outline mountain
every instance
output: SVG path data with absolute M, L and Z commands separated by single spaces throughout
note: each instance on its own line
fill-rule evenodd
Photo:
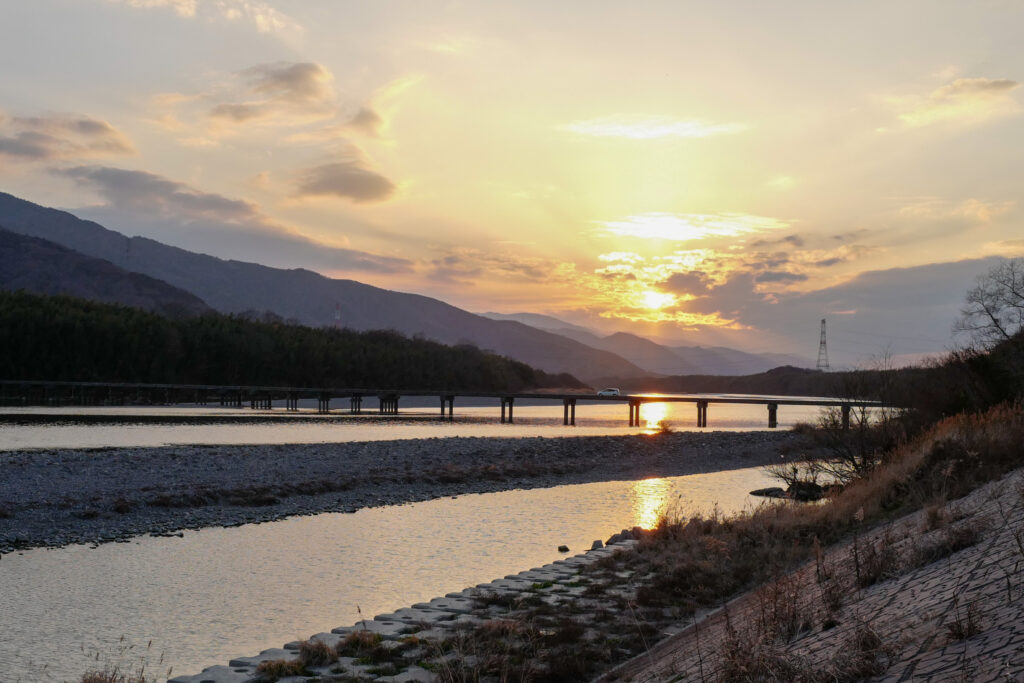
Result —
M 725 347 L 673 346 L 658 343 L 633 334 L 622 332 L 602 336 L 587 328 L 569 323 L 551 316 L 529 313 L 502 314 L 496 313 L 484 313 L 489 318 L 517 321 L 565 336 L 592 347 L 615 353 L 651 373 L 666 375 L 688 375 L 693 374 L 730 376 L 756 374 L 781 366 L 809 367 L 813 365 L 809 360 L 792 354 L 766 353 L 751 353 Z
M 724 347 L 678 346 L 670 349 L 693 366 L 700 369 L 700 374 L 734 376 L 760 374 L 777 367 L 786 366 L 806 368 L 812 365 L 807 359 L 791 354 L 765 353 L 750 353 Z
M 641 377 L 647 372 L 611 352 L 594 349 L 574 340 L 516 322 L 490 320 L 429 297 L 386 290 L 350 280 L 332 279 L 304 269 L 286 270 L 194 253 L 141 237 L 129 237 L 63 211 L 43 207 L 0 192 L 0 223 L 12 231 L 49 240 L 89 256 L 106 260 L 123 269 L 157 278 L 198 296 L 214 309 L 226 313 L 269 311 L 314 327 L 332 325 L 337 313 L 342 326 L 355 330 L 392 329 L 411 336 L 419 335 L 448 344 L 468 343 L 515 359 L 548 372 L 568 372 L 583 380 L 601 376 Z
M 494 320 L 516 321 L 538 329 L 562 334 L 566 331 L 587 335 L 598 338 L 593 331 L 586 327 L 575 325 L 551 316 L 532 313 L 523 313 L 505 314 L 492 312 L 477 314 Z
M 48 240 L 19 234 L 0 228 L 0 290 L 14 291 L 23 290 L 38 294 L 61 294 L 108 303 L 119 304 L 174 316 L 200 314 L 211 310 L 202 300 L 190 293 L 149 276 L 124 270 L 103 259 L 86 256 Z
M 602 338 L 599 348 L 616 353 L 626 358 L 643 368 L 662 375 L 679 375 L 701 373 L 707 372 L 706 367 L 692 362 L 673 350 L 641 337 L 629 333 L 619 332 Z

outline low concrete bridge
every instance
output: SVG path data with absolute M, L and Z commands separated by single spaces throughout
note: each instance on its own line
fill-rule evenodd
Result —
M 693 403 L 697 408 L 697 427 L 707 427 L 709 407 L 712 403 L 762 405 L 766 406 L 768 427 L 776 428 L 779 405 L 834 407 L 840 408 L 843 427 L 848 429 L 852 409 L 889 407 L 875 401 L 815 398 L 765 396 L 684 394 L 626 394 L 615 396 L 600 396 L 595 394 L 530 392 L 517 393 L 437 390 L 387 390 L 373 389 L 161 384 L 0 380 L 0 406 L 53 406 L 68 405 L 91 406 L 138 404 L 210 404 L 241 408 L 247 403 L 253 409 L 272 409 L 274 401 L 284 401 L 286 410 L 297 411 L 299 399 L 317 399 L 317 413 L 328 414 L 333 399 L 348 399 L 350 414 L 361 414 L 363 398 L 377 397 L 379 414 L 394 415 L 399 414 L 399 400 L 403 397 L 438 396 L 441 418 L 453 419 L 455 398 L 495 398 L 500 400 L 500 422 L 514 424 L 514 407 L 517 400 L 561 401 L 563 405 L 563 425 L 574 425 L 577 401 L 626 403 L 629 410 L 629 426 L 641 426 L 641 406 L 647 403 Z

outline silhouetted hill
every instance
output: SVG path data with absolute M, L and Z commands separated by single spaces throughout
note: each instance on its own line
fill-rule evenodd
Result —
M 173 247 L 143 237 L 129 237 L 63 211 L 46 208 L 0 192 L 0 223 L 12 231 L 48 239 L 92 257 L 102 258 L 126 270 L 149 275 L 197 295 L 218 311 L 232 313 L 266 310 L 313 327 L 333 325 L 337 309 L 342 326 L 355 330 L 392 329 L 407 335 L 420 335 L 449 345 L 467 342 L 549 372 L 567 372 L 583 379 L 600 376 L 643 376 L 645 371 L 615 354 L 589 347 L 573 340 L 512 321 L 494 321 L 465 311 L 430 297 L 386 290 L 350 280 L 332 279 L 304 269 L 279 269 L 252 263 L 226 260 Z
M 21 290 L 41 294 L 61 294 L 108 303 L 116 303 L 170 315 L 191 315 L 200 314 L 211 310 L 202 300 L 188 292 L 146 275 L 126 271 L 105 260 L 86 256 L 48 240 L 19 234 L 0 228 L 0 289 L 12 291 Z
M 549 375 L 516 361 L 480 351 L 472 346 L 455 347 L 384 331 L 360 332 L 256 321 L 214 313 L 173 319 L 131 307 L 110 305 L 63 296 L 42 296 L 23 292 L 0 292 L 0 378 L 82 381 L 367 388 L 388 389 L 511 391 L 540 388 L 582 387 L 571 375 Z
M 611 385 L 615 385 L 629 392 L 693 393 L 727 393 L 808 396 L 843 396 L 845 373 L 828 373 L 789 366 L 783 366 L 765 372 L 742 376 L 690 375 L 666 377 L 631 378 L 602 378 L 602 382 Z
M 793 354 L 769 353 L 752 353 L 726 347 L 671 346 L 629 333 L 621 332 L 602 336 L 587 328 L 571 324 L 551 316 L 529 313 L 502 314 L 496 313 L 485 313 L 481 315 L 498 320 L 513 320 L 570 338 L 589 346 L 614 353 L 650 372 L 663 375 L 678 375 L 698 372 L 709 375 L 746 375 L 760 373 L 784 365 L 792 365 L 798 367 L 809 367 L 813 365 L 809 360 Z
M 726 347 L 677 346 L 670 349 L 689 363 L 690 366 L 701 370 L 702 374 L 715 375 L 749 375 L 763 373 L 775 368 L 787 365 L 806 368 L 811 364 L 808 360 L 792 354 L 764 353 L 750 353 Z

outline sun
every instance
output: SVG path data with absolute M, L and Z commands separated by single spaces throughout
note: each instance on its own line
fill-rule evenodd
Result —
M 643 307 L 653 310 L 658 310 L 675 303 L 676 299 L 675 295 L 650 290 L 646 290 L 641 294 Z

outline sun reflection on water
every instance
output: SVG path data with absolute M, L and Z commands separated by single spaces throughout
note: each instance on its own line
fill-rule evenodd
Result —
M 641 409 L 641 417 L 644 422 L 644 433 L 649 434 L 653 434 L 662 429 L 669 411 L 669 405 L 666 403 L 643 403 Z
M 630 494 L 634 515 L 634 524 L 646 529 L 651 529 L 655 527 L 661 514 L 665 511 L 673 485 L 669 480 L 662 478 L 652 478 L 635 482 L 632 487 Z

